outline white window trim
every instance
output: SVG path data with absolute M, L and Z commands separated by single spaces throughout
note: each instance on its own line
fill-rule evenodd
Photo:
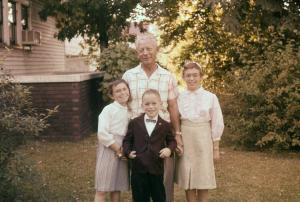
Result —
M 21 12 L 21 4 L 17 2 L 16 3 L 16 45 L 21 45 L 22 43 L 22 32 L 21 17 L 22 19 Z
M 16 0 L 16 43 L 17 46 L 21 46 L 22 44 L 22 32 L 21 17 L 22 19 L 21 12 L 21 5 L 23 5 L 28 6 L 29 10 L 28 11 L 28 28 L 30 31 L 32 27 L 31 24 L 31 10 L 30 5 L 28 0 Z M 9 35 L 8 16 L 8 0 L 2 0 L 3 8 L 3 34 L 3 43 L 9 46 L 11 45 L 10 42 Z
M 8 0 L 4 0 L 2 1 L 3 7 L 3 43 L 7 45 L 10 45 L 9 33 L 8 20 Z

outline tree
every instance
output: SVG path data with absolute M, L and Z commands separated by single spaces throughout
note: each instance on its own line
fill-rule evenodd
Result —
M 300 49 L 294 40 L 287 40 L 287 43 L 282 43 L 281 39 L 274 36 L 273 43 L 265 47 L 265 51 L 260 51 L 260 55 L 257 55 L 254 48 L 248 50 L 248 54 L 240 57 L 245 57 L 245 67 L 240 69 L 233 74 L 227 74 L 228 92 L 232 93 L 232 99 L 226 104 L 227 114 L 227 125 L 235 135 L 228 134 L 232 140 L 239 145 L 251 148 L 255 147 L 260 148 L 285 149 L 300 149 L 300 98 L 299 94 L 300 58 Z
M 109 40 L 119 40 L 123 29 L 126 25 L 126 19 L 128 19 L 132 10 L 137 6 L 138 0 L 72 0 L 68 1 L 54 0 L 45 0 L 42 9 L 39 14 L 40 14 L 41 19 L 46 20 L 50 16 L 55 17 L 59 31 L 57 35 L 58 39 L 62 40 L 69 39 L 69 40 L 76 36 L 80 36 L 95 40 L 100 45 L 101 49 L 108 47 Z
M 121 42 L 121 43 L 112 44 L 112 45 L 105 49 L 97 59 L 97 63 L 98 65 L 97 69 L 104 72 L 104 75 L 102 81 L 100 82 L 100 86 L 99 91 L 101 92 L 103 101 L 107 102 L 112 99 L 109 97 L 108 90 L 109 83 L 113 81 L 122 77 L 126 70 L 135 66 L 139 63 L 135 50 L 129 47 L 128 43 Z
M 221 92 L 226 95 L 230 105 L 224 105 L 225 118 L 228 122 L 227 126 L 231 127 L 232 139 L 238 144 L 252 148 L 257 147 L 281 149 L 299 149 L 300 144 L 299 129 L 299 94 L 295 86 L 300 85 L 297 80 L 299 73 L 299 66 L 300 28 L 300 2 L 296 0 L 236 0 L 232 1 L 212 0 L 193 1 L 183 0 L 171 0 L 143 2 L 149 15 L 156 21 L 162 31 L 162 45 L 171 46 L 171 50 L 179 44 L 183 44 L 179 57 L 175 58 L 175 64 L 182 64 L 187 58 L 205 64 L 205 73 L 209 76 L 204 85 L 217 93 Z
M 293 31 L 300 30 L 300 3 L 296 0 L 261 0 L 251 1 L 237 0 L 233 1 L 213 0 L 200 0 L 196 1 L 180 0 L 156 0 L 152 1 L 143 1 L 143 5 L 146 9 L 147 13 L 159 26 L 163 33 L 161 36 L 163 46 L 175 46 L 184 40 L 187 44 L 182 48 L 180 56 L 176 61 L 177 64 L 182 64 L 183 60 L 190 59 L 201 62 L 205 61 L 206 65 L 206 72 L 212 80 L 211 86 L 219 87 L 224 85 L 222 79 L 222 75 L 229 71 L 234 71 L 234 69 L 243 67 L 243 62 L 240 56 L 241 52 L 246 52 L 247 48 L 255 47 L 259 50 L 263 49 L 267 42 L 272 44 L 272 38 L 274 33 L 285 35 L 284 39 L 292 39 L 299 41 L 298 34 Z

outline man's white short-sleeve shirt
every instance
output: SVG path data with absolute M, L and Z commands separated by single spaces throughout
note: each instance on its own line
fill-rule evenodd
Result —
M 154 89 L 159 91 L 161 98 L 163 104 L 162 109 L 158 114 L 165 120 L 170 122 L 170 116 L 168 110 L 167 111 L 168 105 L 168 100 L 176 99 L 178 95 L 177 83 L 175 79 L 170 72 L 157 65 L 157 69 L 152 73 L 150 77 L 148 77 L 140 65 L 136 67 L 128 70 L 123 74 L 123 79 L 128 82 L 131 91 L 132 101 L 130 105 L 132 112 L 132 118 L 139 116 L 140 114 L 144 112 L 141 105 L 142 103 L 142 96 L 146 89 Z

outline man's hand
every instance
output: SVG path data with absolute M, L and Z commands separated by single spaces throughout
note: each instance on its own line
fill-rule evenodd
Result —
M 176 150 L 175 150 L 178 156 L 182 156 L 184 152 L 183 146 L 177 145 Z
M 182 156 L 184 151 L 184 147 L 182 138 L 181 133 L 182 132 L 176 132 L 175 139 L 177 143 L 176 152 L 178 156 Z
M 129 158 L 132 159 L 136 158 L 136 151 L 131 151 L 129 155 Z
M 160 153 L 159 157 L 161 158 L 165 158 L 170 156 L 171 154 L 171 150 L 168 148 L 162 148 L 164 149 L 160 150 L 159 155 Z

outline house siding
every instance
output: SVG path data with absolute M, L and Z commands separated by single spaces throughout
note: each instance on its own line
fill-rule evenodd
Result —
M 37 0 L 31 0 L 31 24 L 32 30 L 41 32 L 41 45 L 36 46 L 32 46 L 31 51 L 25 50 L 21 47 L 13 47 L 11 51 L 7 55 L 4 62 L 4 68 L 12 74 L 25 74 L 40 73 L 40 74 L 48 72 L 63 71 L 65 70 L 65 49 L 64 42 L 58 40 L 53 36 L 57 33 L 57 29 L 55 26 L 55 20 L 52 18 L 48 18 L 46 22 L 41 21 L 38 14 L 42 7 L 42 3 Z M 0 48 L 0 55 L 4 55 L 6 51 L 4 48 Z
M 30 86 L 33 107 L 43 112 L 47 109 L 52 109 L 59 104 L 58 112 L 53 115 L 49 120 L 49 127 L 43 132 L 42 137 L 79 139 L 96 131 L 98 115 L 102 107 L 101 95 L 98 91 L 99 85 L 103 77 L 103 73 L 97 72 L 87 72 L 88 68 L 84 66 L 84 58 L 67 58 L 65 52 L 65 43 L 54 38 L 54 35 L 57 31 L 54 18 L 50 18 L 45 22 L 41 21 L 38 14 L 42 7 L 42 1 L 30 0 L 31 9 L 29 29 L 41 32 L 41 44 L 37 46 L 32 46 L 31 50 L 25 50 L 21 47 L 13 47 L 8 51 L 0 45 L 0 69 L 3 68 L 13 75 L 13 82 L 19 83 L 26 86 Z M 4 66 L 1 62 L 4 58 Z

